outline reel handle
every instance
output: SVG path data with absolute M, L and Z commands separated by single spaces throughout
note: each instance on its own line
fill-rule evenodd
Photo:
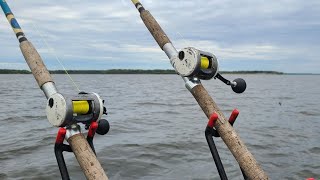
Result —
M 235 79 L 231 84 L 231 87 L 234 92 L 239 94 L 244 92 L 246 89 L 246 84 L 245 80 L 241 78 L 239 78 Z
M 108 133 L 110 128 L 110 125 L 108 121 L 104 119 L 100 119 L 98 122 L 98 127 L 96 131 L 99 135 L 104 135 Z
M 244 79 L 240 78 L 238 78 L 231 82 L 223 77 L 222 76 L 220 73 L 216 73 L 218 74 L 214 77 L 217 78 L 223 82 L 227 85 L 230 85 L 232 89 L 234 92 L 239 94 L 244 92 L 246 89 L 246 83 Z

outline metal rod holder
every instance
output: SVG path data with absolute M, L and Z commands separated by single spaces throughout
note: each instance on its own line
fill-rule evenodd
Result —
M 70 180 L 69 174 L 67 168 L 64 158 L 63 153 L 64 151 L 69 152 L 73 152 L 70 146 L 71 145 L 64 144 L 63 142 L 65 138 L 66 134 L 66 129 L 64 128 L 60 128 L 57 135 L 55 144 L 54 149 L 55 154 L 56 158 L 59 168 L 62 180 Z M 90 125 L 88 133 L 87 138 L 88 143 L 95 154 L 96 154 L 95 149 L 93 143 L 93 139 L 96 131 L 98 127 L 98 123 L 96 122 L 92 122 Z
M 221 137 L 216 129 L 214 129 L 215 122 L 218 120 L 218 115 L 215 113 L 213 113 L 210 117 L 207 126 L 205 130 L 205 136 L 210 150 L 214 161 L 218 171 L 221 180 L 228 180 L 224 167 L 222 163 L 217 149 L 215 145 L 213 137 Z M 239 111 L 236 109 L 234 109 L 230 117 L 228 122 L 233 126 L 239 114 Z M 242 167 L 240 167 L 242 174 L 245 180 L 247 180 L 248 179 L 241 168 Z

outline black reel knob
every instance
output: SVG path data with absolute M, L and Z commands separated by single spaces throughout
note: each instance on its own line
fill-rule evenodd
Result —
M 110 125 L 108 121 L 104 119 L 100 119 L 98 122 L 98 127 L 96 131 L 99 135 L 103 135 L 107 134 L 110 128 Z
M 240 93 L 239 94 L 244 92 L 246 89 L 246 84 L 245 80 L 241 78 L 238 78 L 236 79 L 232 82 L 236 82 L 236 85 L 235 86 L 231 86 L 233 91 L 236 93 Z
M 179 59 L 182 60 L 183 60 L 185 56 L 184 51 L 180 51 L 179 54 Z

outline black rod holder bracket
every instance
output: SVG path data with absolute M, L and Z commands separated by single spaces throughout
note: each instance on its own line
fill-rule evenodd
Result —
M 222 163 L 217 149 L 215 145 L 213 137 L 220 137 L 220 136 L 217 130 L 214 128 L 215 124 L 215 123 L 218 119 L 218 115 L 215 113 L 213 113 L 210 117 L 207 126 L 205 130 L 205 136 L 210 150 L 214 161 L 218 171 L 221 180 L 228 180 L 225 170 Z M 233 112 L 232 112 L 228 122 L 233 126 L 239 114 L 239 111 L 236 109 L 234 109 Z M 247 180 L 247 176 L 246 176 L 241 168 L 242 167 L 240 167 L 242 174 L 245 180 Z
M 70 177 L 67 168 L 64 158 L 63 153 L 64 151 L 69 152 L 73 152 L 70 146 L 70 145 L 65 144 L 63 143 L 65 138 L 66 132 L 67 130 L 64 128 L 60 128 L 57 135 L 55 144 L 54 149 L 55 154 L 56 158 L 59 168 L 62 180 L 70 180 Z M 90 146 L 93 152 L 96 154 L 95 149 L 93 143 L 93 139 L 96 132 L 99 129 L 100 131 L 104 130 L 104 132 L 108 132 L 105 129 L 107 128 L 109 131 L 109 123 L 107 123 L 108 127 L 106 127 L 105 128 L 106 123 L 103 121 L 107 121 L 106 120 L 102 121 L 104 122 L 103 124 L 97 122 L 93 122 L 90 124 L 88 133 L 87 138 L 88 143 Z M 100 128 L 99 128 L 99 124 L 101 124 Z M 99 135 L 100 133 L 97 132 Z M 101 127 L 101 126 L 105 126 L 103 127 Z

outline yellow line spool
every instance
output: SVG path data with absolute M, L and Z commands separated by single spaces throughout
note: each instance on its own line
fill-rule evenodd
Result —
M 201 56 L 201 68 L 204 69 L 208 69 L 209 67 L 209 59 L 207 57 Z
M 90 108 L 89 107 L 89 102 L 87 101 L 72 101 L 73 105 L 73 113 L 80 114 L 86 114 L 88 113 Z

